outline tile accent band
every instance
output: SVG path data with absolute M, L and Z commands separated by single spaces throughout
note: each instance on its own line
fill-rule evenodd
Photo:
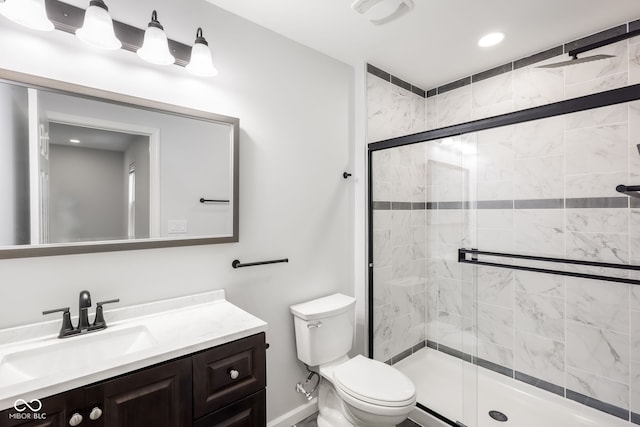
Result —
M 492 77 L 503 74 L 514 70 L 514 65 L 511 61 L 510 63 L 505 64 L 483 72 L 475 74 L 471 76 L 471 82 L 474 83 L 491 78 Z
M 426 91 L 426 96 L 424 95 L 425 91 L 421 89 L 419 94 L 423 97 L 429 97 L 447 92 L 467 85 L 473 82 L 476 82 L 524 67 L 557 56 L 561 55 L 575 49 L 598 41 L 605 40 L 614 36 L 624 34 L 640 27 L 640 19 L 626 24 L 622 24 L 583 38 L 571 41 L 562 45 L 508 63 L 461 79 Z M 375 75 L 393 83 L 392 78 L 403 81 L 372 65 L 367 64 L 367 71 Z
M 394 364 L 414 353 L 419 349 L 426 347 L 439 351 L 467 362 L 495 372 L 544 390 L 587 406 L 608 414 L 640 425 L 640 414 L 635 413 L 627 409 L 610 404 L 563 387 L 529 375 L 507 367 L 500 365 L 427 339 L 426 343 L 422 342 L 404 351 L 385 362 L 389 364 Z
M 385 71 L 370 64 L 367 64 L 367 72 L 395 85 L 413 93 L 424 98 L 427 96 L 426 92 L 421 88 L 413 85 Z
M 461 79 L 426 91 L 368 63 L 367 65 L 367 72 L 374 75 L 425 98 L 445 93 L 452 90 L 515 70 L 543 61 L 589 44 L 633 31 L 640 28 L 640 20 L 636 20 L 631 22 L 614 27 L 589 36 L 566 43 L 564 45 L 555 47 L 502 65 Z
M 589 209 L 630 208 L 640 208 L 640 204 L 633 201 L 629 204 L 629 198 L 625 196 L 620 197 L 602 197 L 580 198 L 552 199 L 499 200 L 459 201 L 433 202 L 411 202 L 377 201 L 372 202 L 373 210 L 428 210 L 483 209 Z
M 516 70 L 554 57 L 562 55 L 564 52 L 563 46 L 558 46 L 539 53 L 537 53 L 522 59 L 514 61 L 513 65 L 513 69 Z
M 589 36 L 564 44 L 565 53 L 593 43 L 594 43 L 608 39 L 618 35 L 626 34 L 628 25 L 623 23 L 622 25 L 616 26 Z

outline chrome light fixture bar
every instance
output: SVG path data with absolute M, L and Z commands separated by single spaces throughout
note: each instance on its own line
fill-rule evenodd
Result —
M 57 29 L 68 33 L 75 34 L 77 29 L 82 28 L 85 15 L 85 10 L 63 2 L 58 0 L 46 0 L 46 9 L 49 19 Z M 113 20 L 113 26 L 115 35 L 122 44 L 122 49 L 136 53 L 143 45 L 145 31 L 127 24 Z M 191 46 L 169 39 L 168 40 L 169 52 L 175 59 L 175 64 L 185 67 L 189 63 L 191 54 Z

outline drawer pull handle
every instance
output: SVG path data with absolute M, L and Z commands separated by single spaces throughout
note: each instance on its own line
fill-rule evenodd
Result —
M 69 425 L 73 427 L 80 425 L 82 423 L 83 419 L 82 415 L 76 412 L 70 417 L 69 421 Z
M 95 406 L 97 407 L 92 408 L 91 413 L 90 411 L 89 418 L 92 420 L 98 420 L 101 416 L 103 412 L 102 411 L 99 407 Z
M 239 376 L 239 371 L 238 371 L 234 369 L 230 369 L 228 372 L 232 380 L 234 380 L 238 378 Z
M 310 323 L 307 326 L 308 329 L 316 328 L 318 328 L 322 327 L 322 322 L 320 321 L 316 321 L 318 322 Z

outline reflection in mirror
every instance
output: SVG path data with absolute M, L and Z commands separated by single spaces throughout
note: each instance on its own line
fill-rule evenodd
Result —
M 47 238 L 42 243 L 52 243 L 146 238 L 150 237 L 150 185 L 149 136 L 80 126 L 66 123 L 49 122 L 49 191 L 50 199 Z
M 216 115 L 27 76 L 38 81 L 0 82 L 0 196 L 3 202 L 0 212 L 0 258 L 212 243 L 237 241 L 237 168 L 238 119 Z M 43 88 L 43 83 L 55 83 L 55 91 Z M 92 95 L 97 93 L 107 100 L 88 96 L 87 91 Z M 200 198 L 216 201 L 202 204 Z M 61 84 L 67 92 L 59 91 Z

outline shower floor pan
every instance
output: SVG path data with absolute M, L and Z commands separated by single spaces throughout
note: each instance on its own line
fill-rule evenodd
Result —
M 415 384 L 419 403 L 454 422 L 459 421 L 468 427 L 628 427 L 635 425 L 629 422 L 530 385 L 467 362 L 430 348 L 424 348 L 399 362 L 394 366 L 411 378 Z M 417 410 L 411 418 L 428 427 L 448 426 L 423 411 Z M 494 417 L 501 419 L 500 413 L 506 415 L 507 421 L 500 421 L 491 417 L 489 411 L 498 411 L 493 413 Z

